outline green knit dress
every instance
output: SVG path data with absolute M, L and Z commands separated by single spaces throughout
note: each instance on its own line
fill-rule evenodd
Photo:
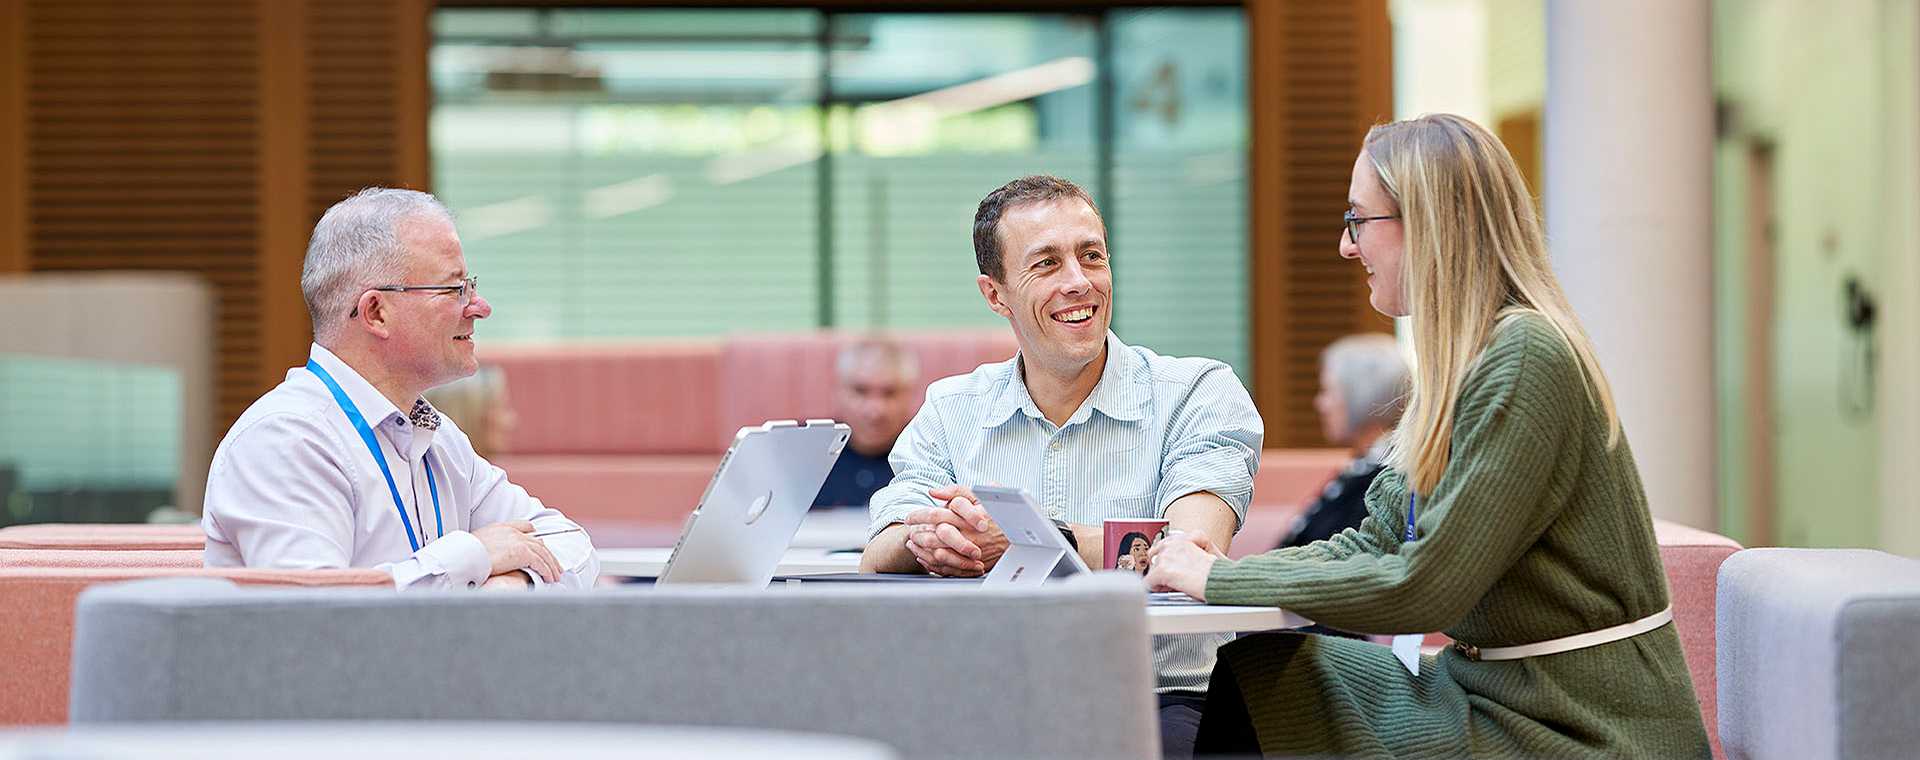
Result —
M 1636 465 L 1625 442 L 1608 450 L 1606 417 L 1589 397 L 1578 362 L 1544 316 L 1525 311 L 1503 319 L 1458 399 L 1450 463 L 1431 494 L 1421 494 L 1416 508 L 1417 541 L 1403 542 L 1409 495 L 1404 473 L 1384 470 L 1367 493 L 1368 519 L 1327 541 L 1214 564 L 1205 591 L 1209 603 L 1281 606 L 1338 629 L 1384 634 L 1443 631 L 1456 640 L 1483 647 L 1522 645 L 1615 626 L 1654 614 L 1668 605 L 1668 591 Z M 1213 687 L 1238 684 L 1264 754 L 1376 757 L 1709 757 L 1708 740 L 1677 634 L 1670 624 L 1647 634 L 1582 650 L 1511 661 L 1475 662 L 1450 649 L 1422 660 L 1419 677 L 1411 676 L 1385 646 L 1355 640 L 1290 633 L 1246 637 L 1221 648 Z

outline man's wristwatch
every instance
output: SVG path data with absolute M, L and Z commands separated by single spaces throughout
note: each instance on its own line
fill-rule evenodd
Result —
M 1052 522 L 1055 526 L 1062 534 L 1068 544 L 1074 551 L 1078 552 L 1079 548 L 1076 536 L 1072 528 L 1066 521 L 1058 519 L 1053 519 Z

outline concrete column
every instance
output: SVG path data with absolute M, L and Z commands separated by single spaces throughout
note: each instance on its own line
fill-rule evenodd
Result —
M 1544 126 L 1546 223 L 1556 268 L 1578 314 L 1594 340 L 1608 376 L 1655 515 L 1698 527 L 1717 528 L 1713 377 L 1712 178 L 1714 98 L 1711 84 L 1710 3 L 1706 0 L 1549 0 L 1547 6 L 1547 81 Z

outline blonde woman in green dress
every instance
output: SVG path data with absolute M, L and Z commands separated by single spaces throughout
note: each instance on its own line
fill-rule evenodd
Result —
M 1199 534 L 1172 535 L 1152 548 L 1149 584 L 1216 603 L 1283 606 L 1333 628 L 1384 635 L 1443 630 L 1459 644 L 1408 664 L 1380 644 L 1294 633 L 1251 635 L 1221 648 L 1200 730 L 1199 751 L 1355 757 L 1708 757 L 1709 743 L 1670 612 L 1668 592 L 1640 479 L 1600 365 L 1553 272 L 1533 202 L 1511 157 L 1497 139 L 1465 118 L 1434 115 L 1373 128 L 1354 166 L 1340 254 L 1366 266 L 1372 306 L 1386 315 L 1411 317 L 1415 374 L 1407 407 L 1393 435 L 1389 466 L 1367 492 L 1368 517 L 1359 527 L 1310 545 L 1230 561 Z

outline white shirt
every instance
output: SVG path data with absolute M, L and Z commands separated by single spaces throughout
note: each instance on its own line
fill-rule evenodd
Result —
M 373 430 L 420 548 L 415 551 L 386 479 L 365 442 L 321 379 L 304 366 L 290 369 L 285 380 L 243 412 L 216 450 L 209 473 L 202 524 L 207 537 L 205 563 L 207 567 L 374 568 L 391 573 L 398 589 L 469 588 L 488 580 L 492 568 L 483 543 L 468 531 L 500 522 L 530 520 L 538 533 L 580 528 L 558 511 L 548 508 L 475 452 L 469 440 L 450 419 L 439 415 L 438 430 L 416 425 L 358 373 L 317 343 L 309 356 L 331 376 Z M 558 587 L 589 588 L 598 576 L 598 561 L 588 535 L 583 530 L 541 538 L 565 570 Z M 536 586 L 545 585 L 537 573 L 527 570 Z M 439 515 L 431 494 L 438 490 Z

